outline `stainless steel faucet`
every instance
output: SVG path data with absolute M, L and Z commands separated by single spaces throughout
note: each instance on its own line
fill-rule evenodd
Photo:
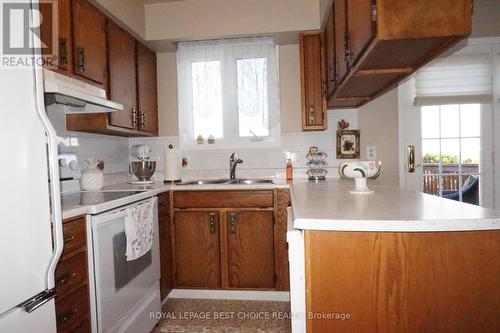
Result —
M 233 180 L 236 178 L 235 171 L 236 173 L 236 168 L 238 164 L 243 163 L 243 160 L 237 157 L 239 156 L 235 153 L 232 153 L 230 157 L 229 166 L 230 164 L 230 179 Z

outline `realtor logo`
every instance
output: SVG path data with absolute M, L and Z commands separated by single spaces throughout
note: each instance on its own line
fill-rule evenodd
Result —
M 9 67 L 30 66 L 36 64 L 51 67 L 57 67 L 58 41 L 58 5 L 57 0 L 40 0 L 36 7 L 31 2 L 8 0 L 1 0 L 1 16 L 2 20 L 1 27 L 2 31 L 1 36 L 1 52 L 0 67 Z

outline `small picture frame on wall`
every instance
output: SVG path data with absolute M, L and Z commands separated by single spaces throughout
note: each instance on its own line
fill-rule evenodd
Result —
M 360 130 L 337 130 L 336 149 L 336 155 L 337 159 L 358 159 L 360 156 Z

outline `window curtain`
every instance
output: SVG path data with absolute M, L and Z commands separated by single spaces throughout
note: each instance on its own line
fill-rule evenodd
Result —
M 492 65 L 491 52 L 487 49 L 475 49 L 469 46 L 452 55 L 437 59 L 424 67 L 417 72 L 415 76 L 415 106 L 469 103 L 492 103 Z
M 196 128 L 196 121 L 200 121 L 205 116 L 217 117 L 219 125 L 211 131 L 216 137 L 221 137 L 223 132 L 224 139 L 239 138 L 237 125 L 239 114 L 244 114 L 245 110 L 238 110 L 238 105 L 249 105 L 248 109 L 252 110 L 252 104 L 264 102 L 260 100 L 247 100 L 247 103 L 238 103 L 238 98 L 243 99 L 245 90 L 236 88 L 244 82 L 261 79 L 262 82 L 256 85 L 260 89 L 266 89 L 265 97 L 267 101 L 267 118 L 270 137 L 279 132 L 280 128 L 278 65 L 277 61 L 276 46 L 272 37 L 256 37 L 254 38 L 246 38 L 185 42 L 178 43 L 177 57 L 179 122 L 181 144 L 193 144 L 196 136 L 200 134 L 204 134 L 205 139 L 208 133 L 197 133 Z M 245 63 L 237 65 L 238 59 L 265 58 L 267 71 L 258 75 L 250 70 L 242 71 L 250 73 L 247 79 L 238 81 L 238 66 L 245 66 Z M 215 73 L 220 71 L 220 80 L 210 78 L 216 77 Z M 262 80 L 264 74 L 267 80 Z M 217 113 L 221 108 L 222 114 Z M 195 109 L 197 114 L 192 114 Z M 197 94 L 195 99 L 193 94 Z

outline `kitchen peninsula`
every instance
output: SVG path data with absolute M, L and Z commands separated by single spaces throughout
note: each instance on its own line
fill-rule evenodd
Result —
M 294 270 L 291 270 L 292 312 L 307 311 L 306 321 L 293 324 L 307 326 L 307 332 L 319 333 L 324 332 L 385 332 L 497 332 L 500 325 L 500 286 L 497 279 L 500 274 L 500 212 L 389 186 L 372 186 L 376 193 L 365 195 L 354 195 L 349 193 L 352 182 L 329 181 L 324 183 L 299 183 L 291 185 L 293 226 L 304 240 L 305 290 L 294 290 Z M 310 314 L 340 313 L 340 319 L 311 320 Z M 294 292 L 306 300 L 306 307 L 294 301 Z M 299 268 L 295 273 L 302 274 Z
M 354 182 L 344 179 L 333 179 L 318 184 L 299 179 L 289 183 L 275 179 L 274 184 L 234 185 L 192 185 L 186 186 L 157 184 L 144 187 L 141 196 L 153 196 L 168 192 L 195 192 L 201 195 L 237 191 L 250 194 L 260 190 L 290 190 L 291 204 L 288 215 L 288 256 L 290 264 L 290 292 L 292 313 L 297 315 L 292 322 L 293 332 L 361 332 L 416 332 L 497 332 L 500 325 L 500 287 L 497 282 L 500 271 L 500 212 L 391 186 L 369 185 L 376 192 L 365 195 L 349 194 Z M 62 206 L 65 218 L 90 212 L 86 206 Z M 117 184 L 104 189 L 114 191 L 131 190 L 129 184 Z M 281 230 L 274 249 L 287 248 Z

